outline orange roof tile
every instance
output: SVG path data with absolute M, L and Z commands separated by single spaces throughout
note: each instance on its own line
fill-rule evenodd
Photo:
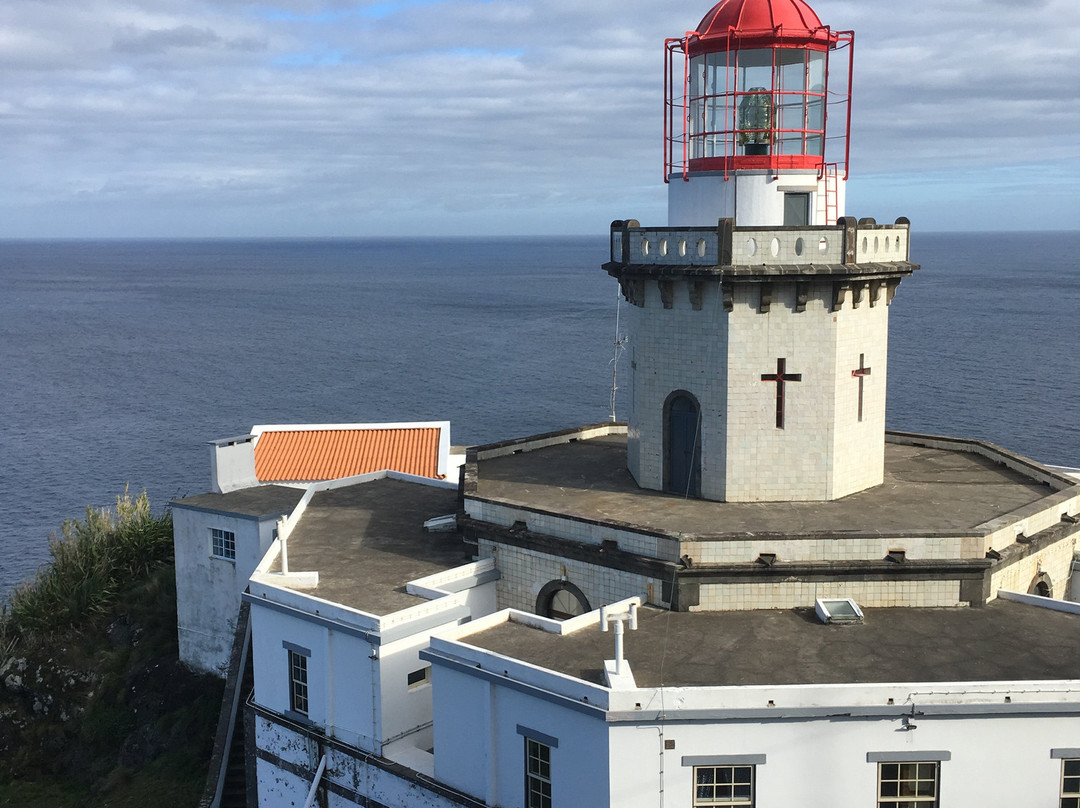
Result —
M 388 469 L 419 476 L 438 478 L 440 432 L 438 428 L 327 429 L 268 431 L 262 433 L 255 447 L 255 471 L 259 482 L 314 481 L 334 479 Z

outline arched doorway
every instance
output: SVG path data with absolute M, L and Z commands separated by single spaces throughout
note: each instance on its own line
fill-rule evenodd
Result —
M 696 398 L 686 391 L 674 391 L 665 403 L 665 490 L 685 496 L 700 497 L 700 408 Z
M 575 585 L 566 581 L 556 580 L 548 583 L 541 590 L 536 601 L 536 613 L 542 616 L 563 620 L 583 614 L 592 610 L 584 593 Z
M 1053 596 L 1053 586 L 1051 578 L 1044 571 L 1036 575 L 1029 587 L 1028 594 L 1033 594 L 1038 596 L 1052 598 Z

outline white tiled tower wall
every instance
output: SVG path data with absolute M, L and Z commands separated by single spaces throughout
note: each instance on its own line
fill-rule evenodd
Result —
M 727 334 L 728 324 L 719 284 L 708 281 L 703 288 L 701 310 L 694 310 L 690 301 L 688 284 L 682 280 L 674 282 L 672 309 L 664 309 L 656 281 L 645 281 L 645 307 L 630 306 L 627 318 L 631 347 L 631 406 L 628 418 L 628 468 L 639 485 L 647 489 L 664 490 L 664 402 L 673 391 L 682 390 L 691 393 L 701 405 L 701 472 L 702 494 L 706 499 L 723 500 L 723 489 L 714 485 L 724 474 L 724 450 L 721 425 L 726 410 Z
M 664 309 L 656 281 L 645 283 L 645 307 L 631 309 L 629 328 L 633 349 L 628 466 L 640 486 L 661 491 L 664 484 L 664 402 L 673 391 L 684 390 L 696 397 L 701 407 L 701 495 L 707 499 L 731 501 L 832 500 L 883 482 L 885 391 L 888 312 L 885 284 L 879 286 L 872 306 L 869 286 L 864 288 L 857 308 L 852 293 L 846 293 L 841 309 L 832 311 L 832 282 L 811 283 L 804 312 L 796 312 L 795 282 L 774 282 L 770 312 L 761 313 L 758 284 L 734 283 L 733 311 L 724 312 L 718 280 L 705 283 L 700 311 L 692 309 L 687 281 L 675 281 L 671 309 Z M 776 372 L 778 358 L 785 358 L 787 374 L 802 374 L 802 381 L 785 383 L 785 428 L 775 426 L 776 384 L 760 378 Z M 858 420 L 858 379 L 851 374 L 859 366 L 860 353 L 872 373 L 864 378 L 863 421 Z
M 686 180 L 675 174 L 668 183 L 668 227 L 715 227 L 720 218 L 733 218 L 737 227 L 762 226 L 776 226 L 784 221 L 784 193 L 810 193 L 810 225 L 819 226 L 831 224 L 844 215 L 846 183 L 840 176 L 831 181 L 835 191 L 835 209 L 826 209 L 826 177 L 818 178 L 818 172 L 786 169 L 781 172 L 740 170 L 729 172 L 726 178 L 723 171 L 693 174 Z

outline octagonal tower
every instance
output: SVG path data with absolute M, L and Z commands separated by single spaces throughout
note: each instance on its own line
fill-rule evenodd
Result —
M 641 487 L 721 501 L 832 501 L 883 481 L 888 308 L 900 280 L 918 268 L 909 261 L 907 219 L 888 225 L 842 216 L 842 181 L 846 175 L 848 91 L 841 92 L 843 166 L 828 162 L 832 53 L 854 41 L 852 32 L 832 32 L 802 0 L 723 0 L 706 15 L 696 31 L 667 42 L 669 80 L 684 65 L 686 95 L 675 99 L 669 82 L 665 140 L 670 193 L 668 227 L 649 228 L 633 220 L 613 222 L 608 273 L 618 279 L 630 309 L 631 380 L 627 466 Z M 850 59 L 841 71 L 850 87 Z

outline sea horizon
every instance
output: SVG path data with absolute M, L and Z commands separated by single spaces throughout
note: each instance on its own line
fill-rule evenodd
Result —
M 449 420 L 454 444 L 479 444 L 608 420 L 618 286 L 601 268 L 607 257 L 607 233 L 565 236 L 191 237 L 0 239 L 0 440 L 6 460 L 0 473 L 0 594 L 48 561 L 48 535 L 89 506 L 108 506 L 129 482 L 133 493 L 146 488 L 156 509 L 174 498 L 209 490 L 209 441 L 246 432 L 253 424 Z M 887 428 L 986 440 L 1045 464 L 1080 466 L 1080 363 L 1076 363 L 1080 280 L 1080 231 L 913 232 L 911 259 L 923 268 L 903 281 L 891 306 Z

